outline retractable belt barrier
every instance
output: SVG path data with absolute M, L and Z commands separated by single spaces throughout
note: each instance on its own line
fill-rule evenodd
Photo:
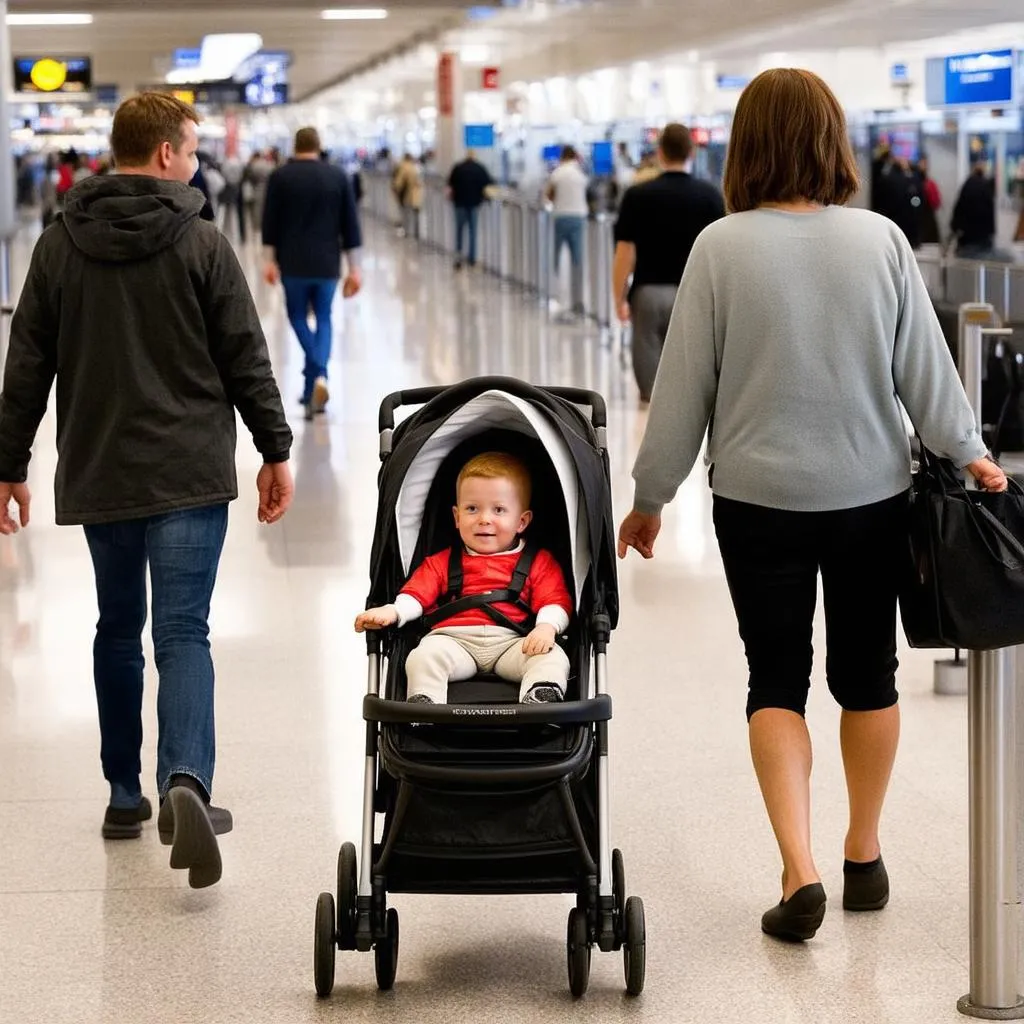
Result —
M 959 1000 L 958 1009 L 965 1015 L 986 1019 L 1024 1019 L 1024 1000 L 1021 996 L 1018 975 L 1020 901 L 1017 856 L 1018 799 L 1017 792 L 1016 660 L 1018 648 L 968 652 L 967 671 L 969 754 L 970 946 L 970 992 Z M 965 388 L 980 424 L 985 339 L 993 335 L 1013 334 L 1010 329 L 986 326 L 994 321 L 995 311 L 991 305 L 971 302 L 960 310 L 960 368 Z
M 483 270 L 536 297 L 546 306 L 560 293 L 559 266 L 554 247 L 553 214 L 544 206 L 516 194 L 497 195 L 479 209 L 477 227 L 477 262 Z M 586 220 L 583 250 L 583 303 L 585 315 L 606 330 L 613 321 L 614 305 L 611 293 L 611 280 L 613 249 L 613 220 L 607 213 L 596 213 Z M 424 182 L 418 241 L 422 246 L 455 256 L 457 244 L 454 212 L 443 183 L 433 178 Z M 401 216 L 388 176 L 370 173 L 364 176 L 366 187 L 366 211 L 376 218 L 399 227 Z
M 989 303 L 1004 323 L 1024 324 L 1024 263 L 1008 263 L 944 257 L 938 251 L 930 252 L 926 251 L 918 254 L 917 261 L 933 301 L 957 307 L 970 303 Z

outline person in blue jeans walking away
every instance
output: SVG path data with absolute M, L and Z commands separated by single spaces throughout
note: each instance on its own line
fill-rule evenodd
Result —
M 215 762 L 214 685 L 208 618 L 231 502 L 236 496 L 236 409 L 264 460 L 257 477 L 260 522 L 277 523 L 291 503 L 293 484 L 288 462 L 292 440 L 257 314 L 245 278 L 231 247 L 214 225 L 200 220 L 203 194 L 187 185 L 196 169 L 197 115 L 193 108 L 165 94 L 145 93 L 122 104 L 115 117 L 110 141 L 118 173 L 88 179 L 68 192 L 64 216 L 41 234 L 14 317 L 0 401 L 0 535 L 29 525 L 31 494 L 26 482 L 32 447 L 55 377 L 58 462 L 55 485 L 57 524 L 83 526 L 94 566 L 99 613 L 93 660 L 101 739 L 101 764 L 111 793 L 101 832 L 106 839 L 137 838 L 153 810 L 140 785 L 144 662 L 141 635 L 147 616 L 147 564 L 151 581 L 153 642 L 159 679 L 157 784 L 161 805 L 157 827 L 173 868 L 188 869 L 190 886 L 201 888 L 218 882 L 223 868 L 217 837 L 233 827 L 229 811 L 210 806 Z
M 266 263 L 264 276 L 269 284 L 283 283 L 289 320 L 305 355 L 304 384 L 301 400 L 307 420 L 323 412 L 329 399 L 328 372 L 333 340 L 332 307 L 342 269 L 342 251 L 348 266 L 343 288 L 344 298 L 351 298 L 361 290 L 360 251 L 362 243 L 360 221 L 351 182 L 341 168 L 321 160 L 321 141 L 316 129 L 306 127 L 296 133 L 294 158 L 269 177 L 263 213 L 262 233 Z M 315 326 L 308 325 L 310 312 Z
M 496 183 L 485 166 L 477 160 L 474 151 L 468 150 L 464 160 L 454 166 L 448 179 L 448 195 L 454 207 L 456 224 L 456 253 L 455 268 L 460 270 L 465 260 L 471 268 L 477 264 L 477 249 L 479 209 Z
M 552 204 L 554 235 L 554 268 L 557 275 L 562 249 L 568 247 L 571 264 L 571 291 L 570 302 L 572 315 L 579 316 L 584 314 L 584 251 L 586 224 L 589 213 L 589 205 L 587 197 L 588 179 L 580 164 L 577 152 L 573 146 L 567 145 L 562 150 L 559 165 L 551 175 L 545 190 L 545 196 Z

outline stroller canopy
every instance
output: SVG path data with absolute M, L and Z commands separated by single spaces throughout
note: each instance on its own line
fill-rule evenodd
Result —
M 547 456 L 561 492 L 568 528 L 576 606 L 580 607 L 588 578 L 615 623 L 617 603 L 611 505 L 605 458 L 590 422 L 576 406 L 519 380 L 481 377 L 450 388 L 402 422 L 395 430 L 391 454 L 385 462 L 379 478 L 378 520 L 371 561 L 371 602 L 389 601 L 427 551 L 423 550 L 424 520 L 431 515 L 449 517 L 455 493 L 438 495 L 435 489 L 439 470 L 451 454 L 481 434 L 516 434 L 540 443 Z M 445 503 L 443 510 L 430 507 L 438 502 Z

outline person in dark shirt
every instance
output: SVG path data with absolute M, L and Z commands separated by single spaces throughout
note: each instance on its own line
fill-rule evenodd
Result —
M 988 176 L 985 164 L 979 161 L 962 187 L 954 209 L 951 225 L 952 231 L 957 240 L 957 256 L 961 258 L 987 260 L 999 262 L 1013 262 L 1013 256 L 995 247 L 996 225 L 995 182 Z
M 210 805 L 215 763 L 214 676 L 208 617 L 232 500 L 237 497 L 236 409 L 264 462 L 257 477 L 260 522 L 277 523 L 290 505 L 293 487 L 288 461 L 292 440 L 257 312 L 239 261 L 221 232 L 198 217 L 204 198 L 187 184 L 195 173 L 198 113 L 176 98 L 150 91 L 124 102 L 114 117 L 110 142 L 118 173 L 91 177 L 68 191 L 64 216 L 46 229 L 37 243 L 14 319 L 0 400 L 0 537 L 29 524 L 31 495 L 26 482 L 33 443 L 55 378 L 58 462 L 55 484 L 57 524 L 83 526 L 95 573 L 99 613 L 92 662 L 99 717 L 102 768 L 111 792 L 101 831 L 105 839 L 137 839 L 153 810 L 140 782 L 144 677 L 142 634 L 149 608 L 159 683 L 157 773 L 160 837 L 171 846 L 170 866 L 189 870 L 189 885 L 198 889 L 218 882 L 222 866 L 217 837 L 233 827 L 230 812 Z M 8 512 L 12 499 L 19 507 L 19 522 Z
M 349 179 L 341 168 L 322 161 L 319 133 L 313 128 L 301 128 L 295 136 L 295 158 L 275 171 L 268 180 L 261 232 L 266 256 L 265 278 L 269 284 L 283 283 L 289 320 L 305 354 L 304 387 L 301 399 L 308 420 L 323 411 L 329 398 L 327 380 L 332 344 L 332 307 L 340 276 L 343 250 L 348 266 L 343 288 L 344 298 L 352 298 L 362 287 L 359 252 L 362 242 L 358 211 Z M 313 330 L 307 325 L 310 310 L 316 322 Z
M 694 242 L 705 227 L 725 215 L 724 200 L 712 184 L 693 178 L 688 169 L 694 145 L 689 130 L 681 124 L 669 124 L 661 136 L 658 153 L 663 172 L 659 177 L 628 189 L 623 198 L 615 231 L 616 248 L 613 275 L 613 293 L 619 305 L 620 321 L 633 321 L 632 359 L 642 404 L 649 402 L 677 292 Z M 634 278 L 627 294 L 630 275 Z
M 495 183 L 489 171 L 476 159 L 473 151 L 469 149 L 464 160 L 452 169 L 448 182 L 448 194 L 454 206 L 456 219 L 456 270 L 461 268 L 464 256 L 471 267 L 475 266 L 477 258 L 477 237 L 479 208 L 487 198 L 488 191 Z M 467 247 L 463 244 L 468 232 Z

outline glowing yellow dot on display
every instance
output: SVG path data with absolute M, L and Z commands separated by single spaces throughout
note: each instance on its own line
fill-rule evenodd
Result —
M 67 70 L 66 65 L 55 60 L 47 58 L 38 61 L 33 65 L 30 74 L 31 81 L 38 90 L 45 92 L 51 92 L 59 90 L 65 83 L 67 79 Z

